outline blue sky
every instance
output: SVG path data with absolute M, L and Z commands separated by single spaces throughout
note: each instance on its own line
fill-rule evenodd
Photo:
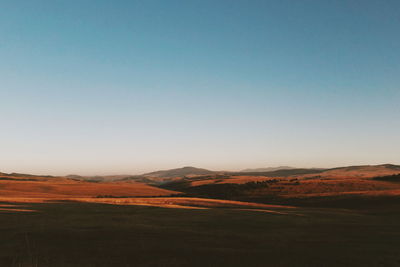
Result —
M 387 0 L 322 1 L 318 0 L 290 1 L 205 1 L 164 1 L 87 1 L 10 1 L 0 1 L 0 171 L 54 174 L 96 174 L 139 173 L 156 169 L 191 165 L 218 170 L 285 165 L 304 167 L 325 167 L 357 164 L 400 163 L 400 2 Z

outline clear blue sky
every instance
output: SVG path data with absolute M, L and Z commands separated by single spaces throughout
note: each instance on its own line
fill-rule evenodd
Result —
M 225 1 L 212 0 L 71 1 L 67 0 L 29 1 L 2 0 L 0 6 L 0 171 L 54 174 L 97 174 L 138 173 L 151 170 L 191 165 L 218 170 L 285 165 L 304 167 L 325 167 L 357 164 L 400 163 L 400 0 L 327 0 Z

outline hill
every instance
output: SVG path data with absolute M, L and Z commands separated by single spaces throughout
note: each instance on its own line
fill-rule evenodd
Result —
M 320 173 L 322 177 L 328 178 L 343 177 L 366 178 L 371 178 L 376 176 L 380 176 L 391 175 L 400 173 L 400 166 L 391 164 L 383 164 L 379 165 L 363 165 L 355 166 L 339 167 L 335 168 L 327 169 Z
M 227 174 L 233 175 L 237 175 L 242 176 L 242 175 L 249 176 L 258 176 L 279 177 L 285 177 L 299 175 L 300 175 L 321 173 L 326 169 L 320 169 L 310 168 L 312 169 L 304 168 L 297 168 L 295 169 L 284 169 L 272 171 L 269 171 L 265 172 L 261 171 L 249 172 L 251 171 L 245 172 L 228 172 Z
M 215 172 L 205 169 L 197 168 L 189 166 L 186 167 L 173 169 L 157 171 L 144 174 L 143 176 L 151 177 L 166 178 L 182 177 L 187 176 L 208 175 L 215 174 Z
M 400 185 L 398 177 L 400 173 L 400 166 L 389 164 L 377 165 L 350 166 L 328 169 L 286 169 L 269 172 L 214 172 L 209 170 L 192 167 L 187 167 L 153 172 L 142 175 L 124 176 L 108 176 L 107 178 L 120 180 L 106 181 L 102 179 L 82 180 L 81 176 L 69 176 L 69 178 L 45 176 L 36 176 L 25 174 L 8 174 L 0 175 L 0 195 L 7 197 L 26 197 L 61 198 L 108 196 L 113 197 L 134 197 L 167 196 L 177 194 L 181 196 L 214 198 L 262 203 L 293 204 L 292 200 L 296 200 L 297 205 L 299 198 L 312 204 L 326 200 L 346 197 L 357 198 L 374 195 L 400 195 Z
M 278 167 L 257 168 L 250 168 L 239 171 L 241 172 L 271 172 L 280 170 L 284 170 L 295 169 L 294 167 L 286 166 L 280 166 Z
M 71 174 L 73 175 L 67 175 L 66 178 L 77 180 L 91 181 L 96 182 L 109 182 L 113 181 L 122 180 L 129 177 L 132 177 L 132 175 L 110 175 L 102 176 L 98 175 L 94 176 L 83 176 L 77 175 Z
M 163 189 L 142 183 L 129 181 L 125 182 L 93 182 L 77 180 L 59 177 L 17 176 L 8 175 L 6 176 L 0 176 L 0 196 L 2 197 L 18 199 L 23 198 L 44 198 L 51 199 L 68 198 L 83 197 L 112 196 L 141 196 L 145 197 L 154 196 L 168 196 L 178 193 L 172 191 Z
M 400 166 L 388 164 L 382 165 L 371 165 L 343 167 L 323 170 L 308 169 L 279 170 L 274 172 L 236 173 L 225 173 L 225 175 L 201 176 L 196 178 L 175 180 L 161 185 L 162 188 L 183 192 L 191 196 L 226 199 L 255 202 L 297 205 L 305 203 L 309 205 L 315 205 L 321 202 L 342 202 L 343 207 L 350 206 L 352 200 L 368 199 L 372 196 L 400 196 L 400 186 L 399 182 Z

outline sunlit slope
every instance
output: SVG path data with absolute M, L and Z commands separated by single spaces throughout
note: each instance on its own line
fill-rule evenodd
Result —
M 391 164 L 384 164 L 382 165 L 370 165 L 356 166 L 342 167 L 330 169 L 326 170 L 319 174 L 321 177 L 328 178 L 342 177 L 343 178 L 347 177 L 358 178 L 369 178 L 377 176 L 391 175 L 400 173 L 400 166 Z M 305 175 L 306 176 L 311 177 L 314 175 Z
M 50 198 L 65 197 L 93 197 L 105 195 L 114 196 L 166 196 L 178 193 L 176 192 L 151 186 L 143 183 L 122 182 L 114 183 L 95 183 L 54 177 L 50 178 L 40 177 L 28 178 L 14 177 L 10 176 L 4 177 L 4 176 L 0 178 L 0 196 L 15 197 L 46 197 Z
M 387 165 L 367 166 L 356 166 L 331 169 L 314 174 L 308 174 L 288 176 L 276 177 L 244 175 L 222 175 L 198 177 L 192 179 L 188 178 L 171 182 L 162 186 L 167 189 L 180 191 L 192 196 L 213 197 L 224 199 L 230 199 L 256 201 L 265 201 L 278 200 L 284 198 L 291 198 L 323 196 L 358 195 L 370 195 L 400 195 L 400 183 L 381 179 L 374 179 L 374 177 L 380 176 L 391 175 L 400 173 L 400 166 L 385 164 Z

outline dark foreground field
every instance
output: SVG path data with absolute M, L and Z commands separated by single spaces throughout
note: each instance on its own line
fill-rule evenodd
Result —
M 34 212 L 26 212 L 0 211 L 0 266 L 150 266 L 400 266 L 400 260 L 400 205 L 384 209 L 360 210 L 298 208 L 288 214 L 275 214 L 263 212 L 227 209 L 207 209 L 201 210 L 177 209 L 137 206 L 123 206 L 89 203 L 66 203 L 29 204 L 20 208 L 37 210 Z

